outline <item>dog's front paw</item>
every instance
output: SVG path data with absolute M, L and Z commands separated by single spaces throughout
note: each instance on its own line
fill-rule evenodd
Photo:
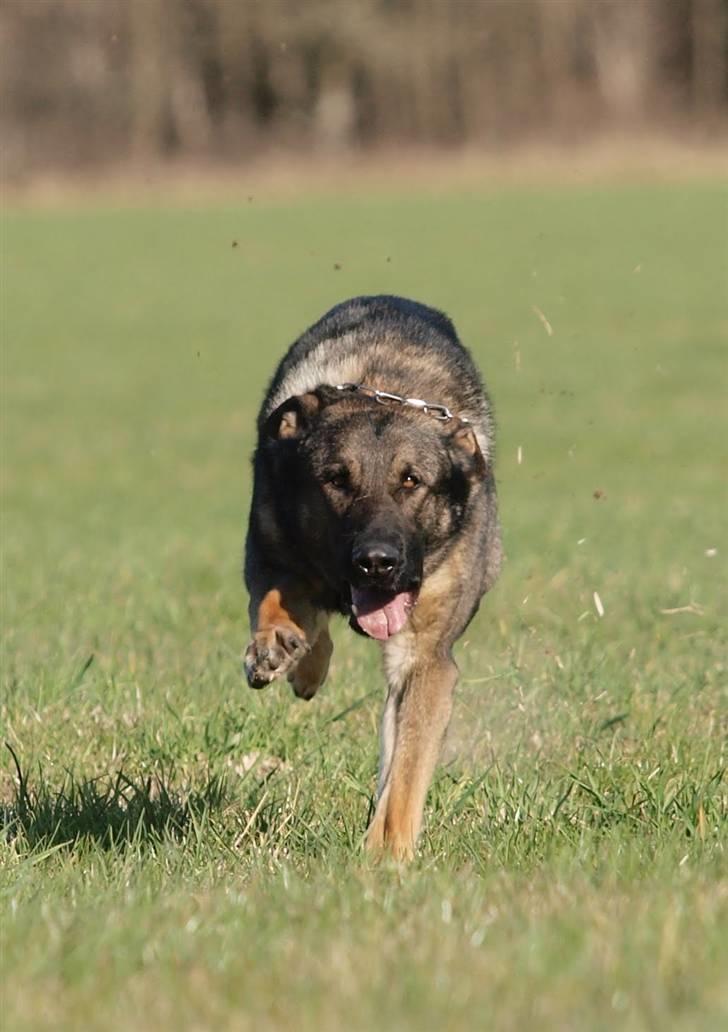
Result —
M 298 630 L 288 626 L 276 626 L 257 632 L 246 650 L 244 661 L 246 677 L 250 687 L 258 689 L 264 687 L 273 680 L 291 671 L 299 661 L 309 652 L 310 648 L 302 634 Z

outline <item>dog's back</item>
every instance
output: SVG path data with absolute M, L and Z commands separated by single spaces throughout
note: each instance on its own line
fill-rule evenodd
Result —
M 310 391 L 324 384 L 361 383 L 373 388 L 446 406 L 473 425 L 483 455 L 487 458 L 492 454 L 492 424 L 490 404 L 476 367 L 469 353 L 459 340 L 452 322 L 442 313 L 421 303 L 393 296 L 360 296 L 335 306 L 296 340 L 280 363 L 272 379 L 261 411 L 260 426 L 286 398 Z

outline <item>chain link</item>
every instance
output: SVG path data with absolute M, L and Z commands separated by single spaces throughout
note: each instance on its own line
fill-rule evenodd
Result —
M 344 383 L 335 386 L 337 391 L 363 394 L 364 396 L 369 397 L 381 404 L 399 404 L 419 410 L 441 421 L 457 419 L 464 424 L 470 422 L 462 417 L 456 417 L 447 406 L 428 402 L 417 398 L 411 398 L 369 387 L 360 383 Z

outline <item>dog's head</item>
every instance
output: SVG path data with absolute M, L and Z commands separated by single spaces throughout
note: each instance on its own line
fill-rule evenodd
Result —
M 386 406 L 325 387 L 287 400 L 270 415 L 265 428 L 279 458 L 279 476 L 285 476 L 288 502 L 308 543 L 313 540 L 325 574 L 333 571 L 342 602 L 350 608 L 353 627 L 383 641 L 403 628 L 414 605 L 423 578 L 467 518 L 468 501 L 475 486 L 486 477 L 486 467 L 471 426 L 455 421 L 442 422 L 405 406 Z

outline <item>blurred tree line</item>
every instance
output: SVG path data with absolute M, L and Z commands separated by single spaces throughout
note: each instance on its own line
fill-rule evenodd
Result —
M 728 0 L 5 0 L 0 10 L 0 116 L 6 176 L 20 177 L 39 168 L 175 156 L 221 161 L 255 154 L 269 146 L 306 149 L 383 145 L 498 145 L 528 135 L 568 138 L 598 129 L 722 124 L 728 110 Z

